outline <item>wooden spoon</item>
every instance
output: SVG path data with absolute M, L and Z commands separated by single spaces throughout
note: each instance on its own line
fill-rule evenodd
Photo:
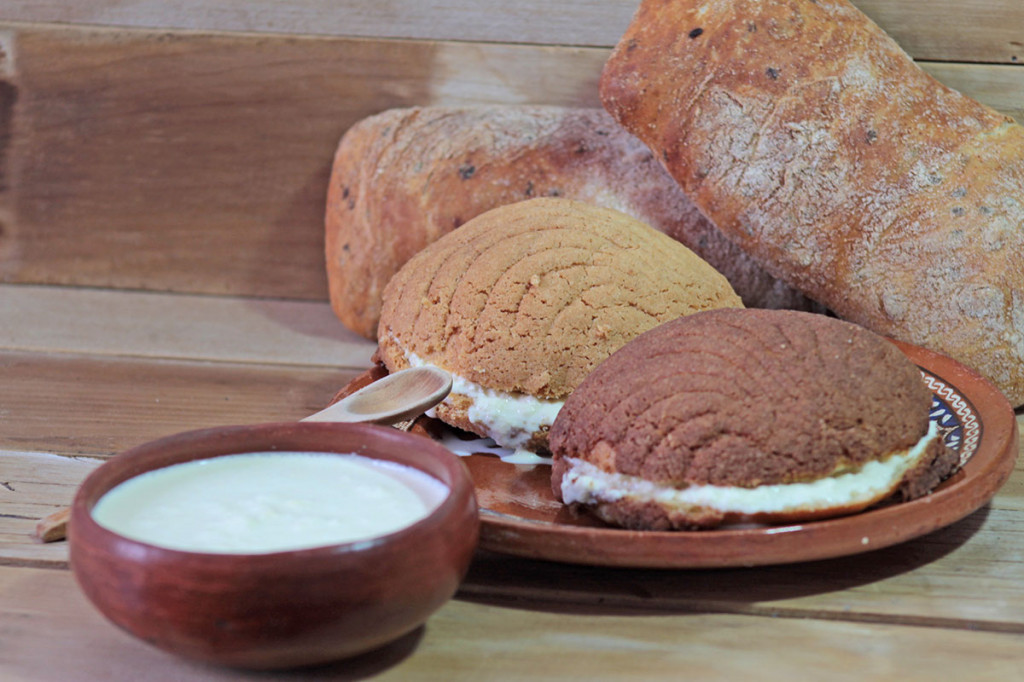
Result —
M 437 368 L 424 366 L 402 370 L 388 375 L 348 395 L 322 410 L 302 419 L 301 421 L 340 422 L 363 422 L 401 426 L 407 429 L 417 417 L 442 401 L 452 389 L 452 378 L 448 373 Z M 36 537 L 43 542 L 52 542 L 65 539 L 70 509 L 64 508 L 41 519 L 36 526 Z
M 448 373 L 437 368 L 425 366 L 402 370 L 388 375 L 348 395 L 324 409 L 303 419 L 302 421 L 365 422 L 381 424 L 394 424 L 420 415 L 443 400 L 451 392 L 452 380 Z

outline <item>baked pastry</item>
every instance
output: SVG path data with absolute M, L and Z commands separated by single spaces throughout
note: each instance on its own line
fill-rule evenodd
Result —
M 910 500 L 929 492 L 958 465 L 955 452 L 947 448 L 929 416 L 931 396 L 916 366 L 893 344 L 851 323 L 812 313 L 747 309 L 707 311 L 666 323 L 635 338 L 597 367 L 567 400 L 550 431 L 553 491 L 564 503 L 587 508 L 607 522 L 628 528 L 658 530 L 711 528 L 727 522 L 791 522 L 855 512 L 894 495 Z
M 918 67 L 883 31 L 846 0 L 644 0 L 604 68 L 600 84 L 601 100 L 614 117 L 650 147 L 703 213 L 769 271 L 848 320 L 885 335 L 942 352 L 974 368 L 997 384 L 1015 406 L 1024 402 L 1024 126 L 939 83 Z
M 413 255 L 428 244 L 486 210 L 535 197 L 560 196 L 622 211 L 682 242 L 725 275 L 748 307 L 823 309 L 769 275 L 704 218 L 654 158 L 649 149 L 615 123 L 603 109 L 532 106 L 485 106 L 477 107 L 422 107 L 389 110 L 357 122 L 344 134 L 334 158 L 326 210 L 326 264 L 332 309 L 347 327 L 371 339 L 376 333 L 382 292 L 389 279 Z
M 600 361 L 638 334 L 668 320 L 710 308 L 742 305 L 725 278 L 683 245 L 620 212 L 565 199 L 539 198 L 492 209 L 426 247 L 401 268 L 385 288 L 378 338 L 378 358 L 391 372 L 424 363 L 439 367 L 453 374 L 453 393 L 435 409 L 437 418 L 455 426 L 493 439 L 503 446 L 545 453 L 547 430 L 566 397 Z

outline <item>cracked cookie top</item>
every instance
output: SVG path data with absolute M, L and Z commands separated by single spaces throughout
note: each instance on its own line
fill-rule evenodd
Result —
M 392 371 L 408 366 L 410 354 L 489 389 L 562 400 L 605 358 L 635 336 L 669 320 L 711 308 L 743 306 L 725 278 L 685 246 L 641 222 L 618 211 L 560 198 L 537 198 L 497 208 L 480 215 L 426 247 L 403 266 L 385 288 L 379 331 L 380 357 Z
M 809 481 L 860 467 L 864 463 L 913 446 L 927 433 L 931 396 L 916 366 L 890 342 L 858 326 L 822 315 L 789 310 L 711 310 L 664 324 L 639 336 L 596 368 L 565 403 L 548 434 L 557 469 L 559 458 L 579 458 L 607 472 L 626 474 L 675 487 L 699 484 L 746 487 Z

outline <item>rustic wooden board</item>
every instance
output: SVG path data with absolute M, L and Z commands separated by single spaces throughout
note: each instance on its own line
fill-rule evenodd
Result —
M 902 546 L 855 557 L 791 566 L 729 571 L 632 571 L 557 565 L 488 554 L 478 555 L 458 599 L 441 610 L 424 630 L 390 650 L 358 661 L 357 668 L 409 680 L 445 672 L 446 679 L 478 678 L 482 671 L 524 674 L 514 650 L 559 662 L 544 669 L 554 676 L 601 676 L 585 662 L 598 659 L 600 669 L 621 665 L 640 651 L 672 665 L 645 670 L 646 675 L 668 675 L 686 660 L 728 677 L 745 665 L 768 665 L 772 649 L 795 640 L 833 658 L 800 663 L 822 665 L 858 656 L 866 641 L 879 648 L 858 667 L 858 680 L 899 672 L 910 651 L 933 657 L 956 654 L 944 668 L 960 664 L 975 671 L 980 660 L 997 676 L 1013 675 L 1019 659 L 1024 618 L 1024 516 L 1021 511 L 1022 475 L 1020 468 L 990 507 L 949 528 Z M 103 622 L 75 588 L 66 570 L 66 544 L 39 545 L 30 537 L 36 518 L 70 501 L 77 483 L 108 453 L 162 434 L 204 424 L 252 421 L 262 409 L 295 419 L 329 399 L 341 371 L 296 364 L 290 348 L 282 348 L 279 362 L 268 364 L 201 359 L 210 354 L 203 334 L 184 334 L 176 350 L 183 358 L 117 357 L 116 342 L 100 354 L 51 352 L 40 338 L 26 334 L 40 349 L 0 354 L 0 402 L 13 432 L 2 436 L 27 445 L 0 444 L 0 559 L 0 616 L 7 646 L 0 648 L 0 666 L 14 681 L 44 672 L 60 680 L 76 673 L 100 679 L 154 679 L 238 679 L 236 673 L 198 667 L 150 650 Z M 77 305 L 114 320 L 135 316 L 137 324 L 117 338 L 134 349 L 151 327 L 172 310 L 201 328 L 216 309 L 243 326 L 252 309 L 234 302 L 179 296 L 0 286 L 0 297 L 15 290 L 21 302 L 20 325 L 29 327 L 66 313 L 53 330 L 65 329 L 71 351 L 91 349 L 89 314 L 68 314 Z M 735 641 L 721 633 L 752 638 L 736 668 L 709 664 Z M 282 303 L 285 313 L 309 310 L 306 303 Z M 54 640 L 61 642 L 61 658 L 46 655 Z M 98 459 L 57 456 L 91 450 Z M 899 646 L 900 656 L 885 655 L 884 642 Z M 771 667 L 771 674 L 797 674 L 785 665 Z
M 994 65 L 983 67 L 967 64 L 929 62 L 920 64 L 930 74 L 945 85 L 969 95 L 1004 113 L 1014 117 L 1018 123 L 1024 124 L 1024 66 L 1006 66 Z M 1022 40 L 1024 40 L 1024 25 L 1020 28 Z
M 345 329 L 326 303 L 132 292 L 45 286 L 0 285 L 0 350 L 29 351 L 268 364 L 316 366 L 363 371 L 368 366 L 376 344 Z
M 323 250 L 324 201 L 331 160 L 341 134 L 355 121 L 385 108 L 418 104 L 535 103 L 597 106 L 596 81 L 608 49 L 462 42 L 326 38 L 8 25 L 0 38 L 0 190 L 0 281 L 323 300 L 327 297 Z M 940 78 L 1019 117 L 1024 109 L 1024 66 L 926 64 Z
M 207 297 L 0 284 L 0 414 L 4 425 L 0 436 L 0 496 L 0 561 L 57 566 L 66 563 L 65 545 L 39 545 L 32 540 L 36 520 L 70 503 L 75 488 L 100 459 L 60 456 L 48 453 L 93 455 L 102 458 L 155 437 L 202 426 L 301 418 L 325 405 L 339 388 L 368 366 L 375 345 L 344 330 L 325 303 Z
M 1014 0 L 930 0 L 923 2 L 916 0 L 853 0 L 854 4 L 881 26 L 915 59 L 945 62 L 958 61 L 968 62 L 1020 64 L 1024 63 L 1024 4 Z
M 326 299 L 322 231 L 326 185 L 333 153 L 343 131 L 357 119 L 389 107 L 432 103 L 541 102 L 596 105 L 596 77 L 605 53 L 599 50 L 472 44 L 181 34 L 57 28 L 18 28 L 9 41 L 7 100 L 0 96 L 0 122 L 6 121 L 6 187 L 0 195 L 0 281 Z
M 300 418 L 327 403 L 334 392 L 366 365 L 360 363 L 373 344 L 360 340 L 350 346 L 329 338 L 336 326 L 325 304 L 0 285 L 0 318 L 14 322 L 0 331 L 0 405 L 5 413 L 1 432 L 0 479 L 15 489 L 0 488 L 0 505 L 9 516 L 0 525 L 0 561 L 60 565 L 67 558 L 61 550 L 33 545 L 29 536 L 35 519 L 70 501 L 73 487 L 85 477 L 92 461 L 51 455 L 83 455 L 100 458 L 167 433 L 213 425 Z M 647 571 L 636 574 L 549 565 L 507 558 L 479 563 L 466 586 L 469 593 L 574 603 L 615 602 L 626 608 L 656 602 L 674 606 L 699 600 L 706 606 L 769 603 L 757 609 L 791 607 L 803 584 L 826 585 L 838 595 L 833 601 L 799 602 L 799 610 L 840 612 L 851 590 L 858 592 L 859 613 L 908 613 L 921 618 L 953 618 L 944 608 L 954 605 L 989 627 L 1013 621 L 1024 600 L 1011 596 L 1024 581 L 1024 558 L 1013 555 L 1024 542 L 1009 542 L 1024 532 L 1024 463 L 1019 466 L 987 512 L 903 547 L 848 560 L 757 571 L 726 572 L 728 580 L 715 579 L 716 572 L 692 572 L 682 583 L 670 572 Z M 923 586 L 954 594 L 981 583 L 1010 585 L 974 601 L 935 598 Z M 336 342 L 343 348 L 337 368 L 329 366 Z M 262 334 L 261 346 L 246 348 L 247 338 Z M 302 342 L 305 334 L 315 336 L 313 346 Z
M 460 591 L 464 598 L 517 600 L 521 605 L 557 605 L 561 608 L 597 607 L 643 611 L 703 611 L 768 616 L 808 617 L 1019 632 L 1024 633 L 1024 514 L 1019 509 L 1020 500 L 1002 492 L 989 507 L 950 527 L 902 545 L 846 558 L 784 566 L 710 571 L 617 570 L 541 562 L 482 552 L 478 555 Z M 0 452 L 0 564 L 66 567 L 66 543 L 38 544 L 32 536 L 37 519 L 71 502 L 76 487 L 102 459 L 61 457 L 50 453 Z
M 19 452 L 0 450 L 0 543 L 0 565 L 31 565 L 58 568 L 67 566 L 68 551 L 66 542 L 41 543 L 36 537 L 36 525 L 40 519 L 70 505 L 78 486 L 90 472 L 102 463 L 104 459 L 81 457 L 67 457 L 44 452 Z
M 994 508 L 983 510 L 950 527 L 902 545 L 850 557 L 774 567 L 705 571 L 608 570 L 547 563 L 483 553 L 472 566 L 461 592 L 467 597 L 515 599 L 523 604 L 600 605 L 647 610 L 692 610 L 773 616 L 793 616 L 978 629 L 1024 633 L 1024 552 L 1016 548 L 1024 546 L 1024 515 Z
M 599 606 L 642 611 L 696 610 L 774 616 L 778 615 L 1024 632 L 1024 535 L 1024 516 L 994 506 L 943 530 L 903 545 L 852 557 L 777 567 L 707 571 L 615 570 L 539 562 L 488 553 L 479 554 L 460 590 L 464 598 L 517 600 L 523 605 L 558 605 L 562 608 Z M 0 499 L 6 512 L 0 517 L 0 564 L 66 567 L 66 543 L 38 544 L 31 535 L 39 517 L 71 502 L 75 486 L 102 460 L 60 457 L 41 453 L 0 452 Z
M 952 526 L 903 545 L 850 557 L 794 565 L 748 569 L 701 571 L 617 570 L 539 562 L 488 553 L 479 554 L 460 592 L 465 598 L 515 600 L 524 606 L 556 605 L 560 608 L 598 607 L 644 611 L 709 611 L 764 616 L 795 616 L 1000 631 L 1024 632 L 1024 516 L 1022 490 L 1024 471 L 1019 467 L 990 505 Z M 71 501 L 76 486 L 103 458 L 62 457 L 44 452 L 0 451 L 0 564 L 65 567 L 67 559 L 65 543 L 41 545 L 32 538 L 36 520 Z M 64 443 L 53 442 L 49 451 L 60 452 Z M 77 407 L 78 412 L 88 412 L 88 405 Z M 73 405 L 59 414 L 75 412 Z M 75 423 L 75 415 L 63 419 Z
M 0 352 L 0 403 L 3 407 L 4 428 L 0 432 L 0 449 L 37 451 L 106 457 L 127 448 L 161 436 L 192 429 L 223 425 L 298 420 L 327 405 L 334 394 L 357 374 L 355 370 L 269 366 L 256 368 L 248 364 L 216 363 L 11 352 Z
M 201 0 L 78 0 L 0 0 L 0 633 L 0 678 L 14 682 L 59 679 L 146 680 L 234 680 L 255 676 L 190 664 L 152 650 L 104 622 L 78 591 L 66 566 L 67 544 L 39 545 L 30 536 L 36 518 L 68 503 L 83 476 L 113 453 L 161 435 L 204 426 L 299 418 L 319 408 L 367 362 L 372 345 L 340 329 L 327 308 L 322 246 L 323 198 L 333 150 L 348 125 L 388 106 L 529 102 L 597 106 L 596 83 L 602 64 L 627 23 L 637 0 L 498 3 L 469 0 Z M 418 631 L 380 652 L 337 666 L 288 675 L 296 679 L 479 679 L 483 678 L 600 679 L 635 672 L 644 678 L 803 680 L 810 670 L 832 679 L 1021 679 L 1024 675 L 1024 464 L 988 507 L 949 528 L 900 546 L 847 558 L 789 566 L 723 571 L 632 571 L 559 565 L 480 553 L 460 594 Z M 940 80 L 1024 121 L 1024 5 L 1017 0 L 855 0 Z
M 953 679 L 990 680 L 1020 679 L 1024 657 L 1024 639 L 1016 634 L 786 618 L 755 617 L 684 610 L 654 614 L 624 613 L 615 609 L 524 609 L 515 604 L 484 604 L 455 599 L 444 606 L 421 629 L 383 649 L 336 665 L 288 673 L 287 679 L 475 680 L 486 679 L 528 679 L 532 680 L 673 679 L 727 680 L 746 679 L 790 681 L 794 679 L 906 680 Z M 172 681 L 177 680 L 215 681 L 263 678 L 267 676 L 197 665 L 150 648 L 107 623 L 78 591 L 68 571 L 0 567 L 0 628 L 4 633 L 4 645 L 0 650 L 0 666 L 8 682 L 69 679 Z
M 112 3 L 107 0 L 77 0 L 73 3 L 50 0 L 5 0 L 0 5 L 0 20 L 67 23 L 132 27 L 451 40 L 611 47 L 623 33 L 639 0 L 562 0 L 554 3 L 529 0 L 513 3 L 473 0 L 312 0 L 284 3 L 269 0 L 181 0 L 170 4 L 153 0 L 134 0 Z M 854 4 L 881 25 L 915 58 L 944 61 L 1013 62 L 1024 59 L 1024 5 L 1014 0 L 853 0 Z
M 1 449 L 107 456 L 152 438 L 183 430 L 226 424 L 299 419 L 325 406 L 337 391 L 368 366 L 375 345 L 342 329 L 326 303 L 315 303 L 84 290 L 70 288 L 0 285 L 0 373 Z

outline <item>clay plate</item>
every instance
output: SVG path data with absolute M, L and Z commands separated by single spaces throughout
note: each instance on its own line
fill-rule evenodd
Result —
M 1015 412 L 1002 394 L 984 378 L 948 357 L 918 347 L 895 342 L 918 365 L 933 394 L 932 419 L 938 422 L 948 445 L 959 452 L 962 468 L 929 496 L 905 503 L 880 505 L 854 515 L 793 525 L 696 531 L 633 531 L 610 527 L 586 514 L 574 514 L 554 498 L 549 485 L 549 465 L 513 465 L 488 454 L 473 454 L 463 458 L 473 479 L 481 517 L 481 548 L 519 556 L 575 564 L 643 568 L 700 568 L 769 565 L 838 557 L 886 547 L 927 534 L 960 520 L 987 503 L 1010 475 L 1019 449 Z M 384 375 L 377 367 L 354 380 L 339 396 Z

